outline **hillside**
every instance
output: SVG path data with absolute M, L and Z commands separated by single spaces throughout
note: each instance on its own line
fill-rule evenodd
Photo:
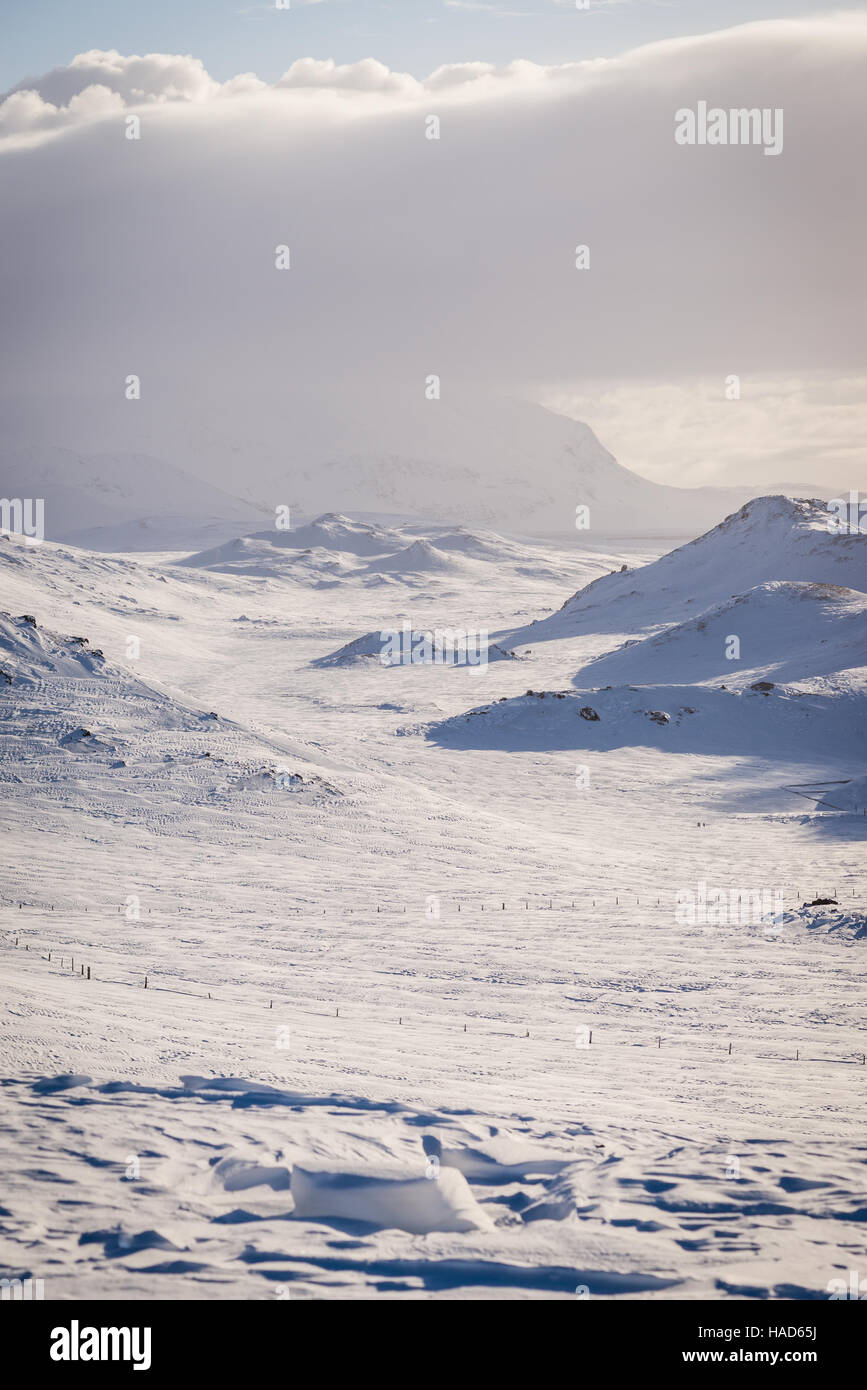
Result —
M 508 646 L 527 645 L 591 633 L 637 634 L 657 631 L 665 625 L 688 620 L 755 587 L 773 581 L 808 581 L 867 592 L 867 535 L 838 533 L 832 526 L 833 514 L 822 500 L 772 496 L 753 499 L 705 534 L 638 569 L 626 569 L 600 577 L 570 597 L 554 615 L 497 637 Z

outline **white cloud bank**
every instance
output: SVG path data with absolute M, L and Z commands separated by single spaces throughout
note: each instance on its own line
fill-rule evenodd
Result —
M 835 402 L 834 376 L 853 380 L 866 370 L 863 257 L 866 194 L 862 177 L 867 14 L 850 13 L 810 20 L 769 22 L 651 45 L 618 58 L 555 66 L 471 63 L 440 68 L 423 82 L 369 59 L 350 65 L 300 58 L 275 85 L 247 73 L 220 84 L 193 57 L 89 52 L 8 94 L 0 104 L 1 289 L 11 324 L 1 348 L 9 430 L 16 439 L 157 452 L 230 481 L 240 453 L 276 468 L 316 433 L 316 409 L 333 418 L 343 398 L 381 428 L 423 396 L 424 377 L 440 375 L 443 400 L 488 386 L 576 402 L 593 424 L 613 420 L 639 469 L 641 431 L 652 419 L 671 457 L 648 444 L 646 466 L 671 481 L 778 480 L 784 457 L 816 479 L 855 467 L 848 426 L 833 428 L 826 457 L 815 422 L 855 418 L 851 401 Z M 681 147 L 674 142 L 674 111 L 703 101 L 725 108 L 783 108 L 785 149 L 773 160 L 754 147 Z M 738 439 L 714 427 L 704 397 L 733 372 L 744 382 Z M 794 444 L 800 417 L 815 458 L 773 449 L 782 418 Z M 123 380 L 139 374 L 143 398 L 133 406 L 124 399 Z M 290 245 L 292 270 L 275 270 L 275 246 Z M 124 138 L 128 113 L 140 115 L 141 139 Z M 590 270 L 574 269 L 577 244 L 590 246 Z M 440 119 L 440 140 L 425 138 L 426 118 Z M 653 400 L 670 405 L 640 419 Z

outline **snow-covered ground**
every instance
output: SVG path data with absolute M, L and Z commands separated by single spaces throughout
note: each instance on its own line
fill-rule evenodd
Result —
M 865 1258 L 864 1009 L 865 538 L 832 536 L 819 505 L 762 499 L 659 566 L 662 542 L 559 547 L 445 526 L 369 526 L 332 516 L 293 535 L 263 533 L 195 555 L 108 555 L 0 537 L 0 689 L 5 875 L 0 913 L 3 987 L 0 1265 L 45 1281 L 45 1297 L 818 1297 Z M 368 640 L 337 661 L 344 646 L 408 623 L 413 631 L 481 630 L 513 657 L 475 666 L 382 665 Z M 730 635 L 743 638 L 739 661 L 724 656 Z

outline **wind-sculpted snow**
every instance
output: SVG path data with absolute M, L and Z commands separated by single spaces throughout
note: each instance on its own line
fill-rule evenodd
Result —
M 800 908 L 782 915 L 781 922 L 783 926 L 797 924 L 818 937 L 825 936 L 841 941 L 860 941 L 867 940 L 867 913 L 847 911 L 844 905 L 830 903 L 821 907 L 805 904 Z
M 365 1172 L 361 1173 L 333 1172 L 296 1167 L 292 1174 L 292 1193 L 296 1215 L 301 1218 L 334 1218 L 422 1234 L 438 1231 L 473 1231 L 492 1228 L 493 1223 L 477 1204 L 463 1175 L 454 1169 L 409 1177 L 400 1173 Z
M 847 1158 L 835 1145 L 814 1141 L 804 1148 L 779 1138 L 685 1140 L 662 1132 L 637 1136 L 630 1127 L 567 1124 L 546 1132 L 532 1117 L 513 1118 L 507 1142 L 488 1117 L 465 1107 L 461 1115 L 358 1102 L 349 1112 L 338 1097 L 294 1093 L 291 1111 L 236 1107 L 237 1099 L 258 1095 L 256 1081 L 216 1076 L 189 1086 L 128 1086 L 79 1076 L 39 1079 L 4 1077 L 4 1091 L 20 1124 L 17 1145 L 0 1136 L 4 1174 L 3 1260 L 11 1274 L 46 1268 L 46 1298 L 172 1296 L 180 1288 L 186 1298 L 406 1298 L 460 1292 L 497 1296 L 823 1298 L 834 1268 L 846 1263 L 867 1212 L 856 1196 L 861 1148 Z M 314 1169 L 294 1159 L 314 1138 L 320 1162 Z

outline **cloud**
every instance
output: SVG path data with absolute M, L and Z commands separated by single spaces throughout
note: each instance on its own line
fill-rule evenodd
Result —
M 650 411 L 656 439 L 666 418 L 682 421 L 672 440 L 671 472 L 714 470 L 714 419 L 703 407 L 690 417 L 691 382 L 716 384 L 729 373 L 776 384 L 806 410 L 804 390 L 818 394 L 813 420 L 857 421 L 828 385 L 831 373 L 853 379 L 867 371 L 861 285 L 867 191 L 861 178 L 867 16 L 855 13 L 811 20 L 767 22 L 652 45 L 615 58 L 560 65 L 466 63 L 441 67 L 422 82 L 371 59 L 349 65 L 301 58 L 273 85 L 248 73 L 218 84 L 193 57 L 91 52 L 9 94 L 0 107 L 1 291 L 14 330 L 0 344 L 7 437 L 158 453 L 226 480 L 241 458 L 284 462 L 315 440 L 316 419 L 368 418 L 373 437 L 438 374 L 444 400 L 488 387 L 579 402 L 615 401 L 606 419 L 638 463 L 642 411 Z M 723 106 L 784 108 L 786 142 L 775 160 L 753 147 L 677 146 L 673 113 L 700 100 Z M 727 444 L 723 464 L 750 473 L 750 437 L 757 469 L 780 481 L 772 435 L 787 415 L 771 396 L 748 402 L 739 403 L 752 428 Z M 122 395 L 128 373 L 141 375 L 143 395 L 133 408 Z M 141 139 L 124 138 L 127 111 L 140 112 Z M 291 247 L 291 271 L 275 270 L 275 247 Z M 578 244 L 590 246 L 590 269 L 574 268 Z M 664 451 L 655 449 L 649 467 L 664 472 Z M 439 117 L 439 140 L 427 139 L 431 114 Z M 809 436 L 822 468 L 821 431 Z M 848 447 L 835 430 L 834 457 Z
M 159 54 L 124 56 L 115 50 L 92 50 L 75 57 L 69 65 L 56 68 L 41 77 L 20 83 L 13 91 L 29 90 L 35 92 L 47 103 L 62 109 L 94 84 L 119 94 L 129 106 L 156 101 L 187 101 L 204 100 L 217 94 L 221 85 L 210 77 L 201 61 L 189 56 Z
M 387 66 L 372 58 L 345 65 L 338 65 L 332 60 L 318 60 L 311 58 L 304 58 L 295 61 L 276 84 L 277 89 L 312 88 L 362 92 L 387 92 L 417 94 L 423 90 L 422 84 L 408 74 L 392 72 Z
M 810 378 L 746 374 L 740 381 L 740 397 L 730 400 L 725 393 L 725 377 L 691 377 L 674 382 L 596 383 L 589 389 L 551 393 L 543 403 L 558 411 L 588 423 L 623 464 L 657 481 L 686 486 L 724 483 L 728 480 L 772 484 L 791 483 L 843 489 L 867 485 L 863 441 L 867 434 L 867 375 L 837 376 L 818 372 Z

